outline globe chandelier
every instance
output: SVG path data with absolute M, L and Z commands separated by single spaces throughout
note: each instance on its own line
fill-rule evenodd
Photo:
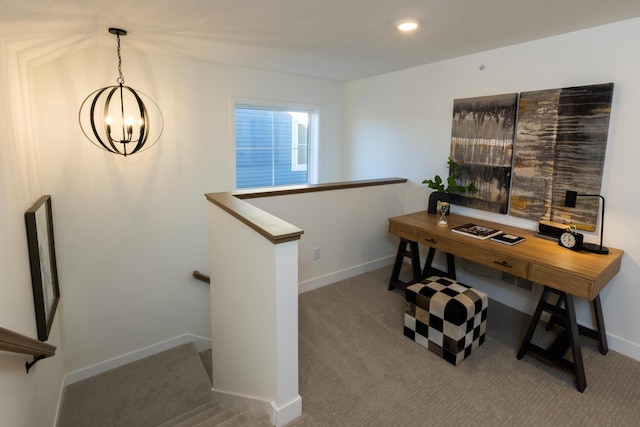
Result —
M 156 144 L 162 133 L 164 124 L 162 114 L 157 104 L 145 94 L 126 85 L 122 71 L 121 49 L 120 36 L 125 36 L 127 31 L 116 28 L 109 28 L 109 32 L 117 37 L 118 72 L 117 85 L 104 87 L 92 92 L 83 102 L 79 111 L 79 121 L 81 129 L 89 141 L 99 148 L 117 155 L 128 156 L 145 150 Z

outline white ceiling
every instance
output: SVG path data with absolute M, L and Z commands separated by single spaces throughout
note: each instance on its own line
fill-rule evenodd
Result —
M 94 44 L 115 46 L 115 38 L 106 31 L 111 26 L 126 29 L 129 34 L 122 39 L 123 49 L 132 49 L 255 68 L 344 81 L 357 79 L 600 25 L 640 16 L 640 0 L 10 0 L 0 0 L 0 36 L 11 43 L 38 38 L 42 56 L 51 55 L 50 50 L 62 51 Z M 397 22 L 409 18 L 416 19 L 422 24 L 414 34 L 400 34 L 396 27 Z

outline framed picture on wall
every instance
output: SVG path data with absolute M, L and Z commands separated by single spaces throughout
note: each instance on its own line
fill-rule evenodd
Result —
M 509 192 L 511 176 L 514 141 L 515 123 L 518 93 L 505 94 L 461 99 L 455 99 L 453 109 L 451 148 L 450 156 L 459 168 L 460 184 L 474 183 L 478 191 L 461 195 L 453 194 L 451 200 L 453 204 L 504 214 L 508 213 Z
M 510 207 L 510 215 L 537 221 L 549 221 L 559 224 L 575 224 L 577 228 L 587 231 L 595 231 L 599 210 L 599 199 L 582 203 L 578 209 L 564 207 L 566 190 L 575 190 L 582 194 L 600 194 L 601 188 L 614 86 L 613 82 L 602 84 L 525 92 L 521 93 L 519 102 Z
M 57 271 L 54 240 L 51 195 L 45 195 L 40 198 L 25 214 L 27 236 L 35 309 L 38 337 L 39 341 L 47 341 L 60 296 Z

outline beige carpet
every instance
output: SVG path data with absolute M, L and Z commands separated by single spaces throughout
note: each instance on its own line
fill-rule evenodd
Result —
M 494 301 L 490 301 L 486 342 L 458 366 L 452 366 L 403 336 L 403 291 L 386 291 L 391 268 L 385 268 L 302 294 L 299 299 L 299 339 L 300 393 L 303 399 L 303 415 L 287 427 L 417 426 L 640 426 L 640 363 L 612 351 L 602 357 L 593 342 L 583 339 L 583 350 L 588 386 L 584 393 L 577 392 L 571 376 L 527 356 L 519 362 L 515 356 L 529 317 Z M 264 426 L 266 421 L 210 400 L 210 384 L 207 372 L 194 346 L 188 344 L 66 387 L 59 427 L 96 426 L 236 426 Z M 202 354 L 205 362 L 210 362 L 211 352 Z
M 58 427 L 109 427 L 132 426 L 156 426 L 185 412 L 211 401 L 211 386 L 207 373 L 194 344 L 189 343 L 70 385 L 66 387 Z
M 452 366 L 403 336 L 403 291 L 386 291 L 390 268 L 369 273 L 303 294 L 299 297 L 300 353 L 300 393 L 303 399 L 303 415 L 289 426 L 547 426 L 640 426 L 640 363 L 610 350 L 607 356 L 602 356 L 593 342 L 583 338 L 583 350 L 588 387 L 583 394 L 575 389 L 572 377 L 527 355 L 520 361 L 515 358 L 519 341 L 530 317 L 490 300 L 486 342 L 458 366 Z

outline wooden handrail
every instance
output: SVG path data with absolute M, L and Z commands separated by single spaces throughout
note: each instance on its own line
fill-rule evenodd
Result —
M 199 272 L 200 271 L 194 270 L 193 275 L 194 278 L 198 280 L 202 281 L 206 283 L 210 283 L 210 277 Z
M 326 183 L 320 184 L 310 184 L 289 186 L 277 187 L 271 187 L 263 189 L 238 190 L 232 193 L 236 198 L 243 199 L 248 199 L 286 195 L 338 190 L 377 186 L 406 183 L 408 179 L 406 178 L 395 177 L 391 178 L 374 179 Z
M 20 334 L 1 327 L 0 328 L 0 351 L 5 351 L 30 355 L 34 357 L 34 361 L 26 363 L 26 369 L 28 374 L 30 368 L 38 361 L 47 357 L 55 356 L 56 347 L 54 346 Z
M 244 201 L 246 199 L 308 193 L 313 192 L 340 190 L 364 187 L 389 185 L 394 184 L 401 184 L 406 182 L 407 178 L 385 178 L 377 179 L 319 184 L 301 185 L 285 187 L 262 189 L 244 190 L 233 192 L 205 193 L 206 198 L 212 203 L 236 218 L 250 227 L 274 244 L 278 244 L 298 240 L 305 231 Z

